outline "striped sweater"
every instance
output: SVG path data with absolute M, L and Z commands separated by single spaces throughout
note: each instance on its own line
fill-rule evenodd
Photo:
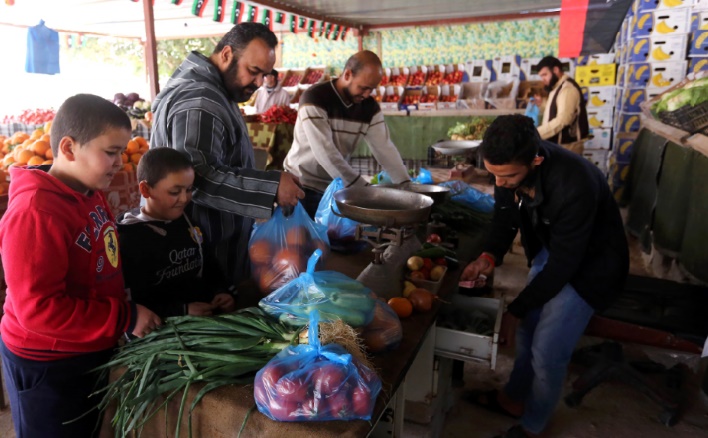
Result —
M 369 97 L 360 104 L 346 104 L 335 88 L 335 80 L 311 86 L 301 97 L 294 133 L 294 142 L 284 162 L 284 168 L 299 177 L 302 184 L 306 187 L 324 192 L 334 178 L 341 177 L 346 186 L 363 185 L 367 183 L 349 163 L 352 154 L 361 139 L 366 141 L 374 157 L 390 175 L 393 182 L 398 183 L 410 180 L 398 150 L 392 142 L 379 105 L 373 98 Z
M 219 70 L 204 55 L 193 51 L 178 68 L 153 103 L 154 123 L 150 147 L 170 147 L 188 155 L 195 167 L 195 189 L 190 217 L 202 227 L 206 247 L 212 251 L 217 259 L 223 272 L 233 273 L 232 281 L 237 285 L 248 277 L 248 243 L 254 219 L 266 219 L 271 217 L 280 179 L 280 172 L 256 170 L 254 156 L 246 125 L 236 104 L 232 101 L 223 85 Z

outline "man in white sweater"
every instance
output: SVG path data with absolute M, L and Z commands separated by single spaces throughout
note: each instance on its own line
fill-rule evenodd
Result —
M 366 141 L 374 157 L 388 173 L 394 183 L 402 183 L 410 180 L 398 150 L 392 142 L 379 105 L 370 95 L 380 82 L 383 75 L 382 64 L 377 55 L 370 51 L 363 51 L 355 54 L 347 62 L 341 76 L 333 80 L 314 85 L 303 94 L 300 100 L 292 147 L 284 161 L 284 169 L 299 177 L 306 194 L 303 204 L 310 216 L 314 216 L 323 193 L 334 178 L 341 177 L 346 187 L 368 185 L 367 181 L 350 165 L 349 160 L 361 138 Z
M 290 101 L 292 98 L 281 86 L 278 80 L 278 73 L 275 69 L 269 73 L 264 75 L 264 82 L 257 92 L 254 105 L 256 114 L 261 114 L 265 112 L 273 106 L 288 106 Z

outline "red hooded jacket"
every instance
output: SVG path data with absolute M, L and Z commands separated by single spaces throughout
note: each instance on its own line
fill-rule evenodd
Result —
M 132 331 L 136 313 L 134 305 L 127 300 L 121 268 L 116 229 L 113 217 L 102 194 L 95 192 L 87 196 L 73 190 L 42 169 L 12 168 L 8 210 L 0 222 L 0 248 L 7 286 L 7 295 L 0 330 L 3 341 L 9 350 L 21 357 L 41 361 L 55 360 L 112 348 L 123 333 Z

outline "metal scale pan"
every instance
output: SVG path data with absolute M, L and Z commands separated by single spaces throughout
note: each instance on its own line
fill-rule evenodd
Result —
M 430 197 L 417 193 L 390 188 L 362 187 L 351 187 L 339 191 L 334 194 L 334 198 L 341 215 L 360 223 L 391 228 L 400 227 L 424 222 L 428 220 L 433 201 Z

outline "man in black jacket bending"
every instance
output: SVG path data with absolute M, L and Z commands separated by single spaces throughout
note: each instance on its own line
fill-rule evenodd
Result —
M 528 284 L 508 307 L 505 318 L 520 318 L 516 339 L 516 359 L 509 381 L 503 390 L 477 401 L 520 419 L 521 424 L 509 430 L 505 437 L 534 436 L 542 432 L 551 416 L 560 397 L 566 370 L 575 346 L 593 313 L 605 309 L 622 290 L 629 268 L 628 248 L 620 213 L 603 174 L 589 161 L 556 145 L 540 139 L 531 119 L 520 115 L 498 117 L 486 131 L 481 148 L 485 166 L 495 178 L 495 209 L 492 227 L 481 255 L 467 266 L 461 276 L 461 280 L 479 280 L 481 274 L 489 275 L 495 266 L 500 265 L 519 229 L 530 268 Z

